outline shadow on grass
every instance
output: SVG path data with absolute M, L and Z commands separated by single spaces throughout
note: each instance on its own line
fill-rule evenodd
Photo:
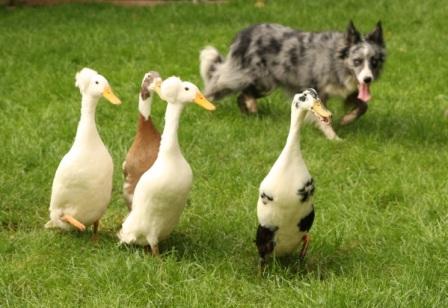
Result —
M 284 99 L 284 103 L 278 103 L 271 100 L 271 98 L 265 98 L 257 100 L 257 113 L 245 113 L 241 112 L 238 106 L 237 101 L 237 96 L 230 96 L 220 101 L 215 102 L 220 110 L 215 113 L 219 119 L 224 120 L 228 118 L 238 118 L 250 120 L 269 119 L 276 120 L 280 120 L 280 119 L 289 121 L 290 117 L 290 104 L 289 100 Z
M 347 276 L 355 269 L 366 264 L 361 260 L 371 260 L 372 256 L 365 252 L 358 243 L 345 243 L 326 241 L 314 244 L 304 261 L 300 261 L 297 253 L 280 258 L 271 258 L 261 276 L 259 272 L 257 251 L 251 237 L 232 231 L 228 238 L 223 239 L 201 235 L 174 232 L 170 238 L 160 243 L 161 257 L 155 259 L 145 251 L 144 247 L 135 245 L 119 245 L 115 232 L 107 230 L 100 232 L 98 241 L 93 241 L 91 229 L 84 232 L 70 232 L 59 230 L 46 230 L 47 235 L 41 236 L 31 249 L 39 249 L 39 251 L 49 251 L 55 256 L 72 252 L 80 257 L 86 255 L 94 255 L 102 257 L 122 259 L 132 255 L 143 262 L 173 262 L 186 265 L 193 264 L 198 264 L 202 267 L 212 270 L 218 270 L 243 280 L 250 281 L 280 277 L 289 280 L 325 280 L 334 276 Z M 26 244 L 29 234 L 27 233 L 23 239 L 2 249 L 2 253 L 8 254 L 25 254 L 30 247 Z M 44 241 L 47 245 L 43 246 Z
M 89 226 L 85 231 L 81 232 L 75 230 L 71 231 L 67 231 L 59 229 L 45 229 L 49 232 L 53 232 L 55 236 L 60 237 L 62 239 L 66 238 L 72 240 L 76 243 L 76 242 L 80 244 L 85 243 L 91 243 L 97 247 L 101 246 L 104 244 L 111 244 L 117 242 L 117 238 L 116 234 L 110 231 L 103 230 L 103 231 L 99 230 L 98 235 L 95 237 L 92 230 L 93 226 Z
M 161 243 L 162 260 L 164 256 L 173 258 L 179 262 L 199 263 L 205 265 L 229 267 L 236 274 L 251 280 L 255 277 L 260 276 L 257 249 L 252 239 L 242 237 L 234 234 L 234 241 L 225 240 L 225 242 L 221 242 L 215 238 L 207 243 L 201 240 L 182 233 L 175 233 L 167 240 Z M 357 244 L 345 244 L 325 242 L 317 245 L 315 249 L 311 250 L 303 261 L 298 256 L 298 251 L 294 254 L 279 258 L 271 257 L 261 277 L 280 276 L 287 279 L 294 279 L 298 278 L 324 280 L 331 276 L 349 275 L 354 269 L 361 265 L 359 260 L 368 260 L 371 256 L 366 255 Z
M 315 250 L 307 255 L 303 261 L 297 255 L 290 255 L 279 258 L 271 258 L 264 270 L 262 276 L 268 278 L 272 276 L 282 275 L 282 277 L 291 279 L 299 277 L 302 279 L 310 279 L 323 281 L 333 276 L 349 276 L 352 271 L 360 264 L 358 260 L 369 259 L 370 256 L 365 255 L 361 250 L 354 247 L 349 247 L 345 246 L 335 247 L 330 245 L 328 246 L 320 246 L 321 251 L 318 252 Z
M 445 145 L 448 132 L 448 120 L 441 114 L 434 114 L 431 118 L 422 113 L 405 114 L 396 112 L 394 113 L 377 113 L 373 115 L 368 113 L 351 124 L 346 126 L 340 126 L 339 121 L 344 113 L 338 110 L 337 115 L 334 119 L 333 126 L 336 132 L 342 139 L 351 140 L 373 139 L 386 143 L 391 142 L 402 145 L 411 146 L 414 144 L 437 145 Z M 263 99 L 259 100 L 258 109 L 258 114 L 242 114 L 239 110 L 235 102 L 236 98 L 230 97 L 218 103 L 221 110 L 215 113 L 216 117 L 221 121 L 240 119 L 246 125 L 265 119 L 275 123 L 279 121 L 289 122 L 290 113 L 288 107 L 267 99 Z M 315 134 L 321 134 L 315 127 Z
M 204 247 L 200 245 L 190 237 L 181 233 L 174 232 L 169 238 L 159 243 L 160 254 L 162 259 L 167 256 L 173 257 L 179 261 L 186 259 L 201 259 L 205 254 L 198 258 L 198 252 L 204 252 Z M 114 234 L 108 234 L 108 240 L 116 245 L 121 252 L 129 252 L 134 253 L 138 252 L 151 257 L 151 251 L 144 246 L 133 244 L 119 244 L 117 236 Z
M 344 139 L 349 139 L 372 138 L 385 143 L 392 142 L 396 144 L 411 146 L 420 145 L 446 145 L 446 137 L 448 134 L 448 121 L 440 115 L 440 117 L 428 118 L 421 115 L 410 116 L 395 114 L 385 115 L 378 115 L 374 118 L 366 115 L 350 125 L 346 126 L 334 125 L 337 133 Z

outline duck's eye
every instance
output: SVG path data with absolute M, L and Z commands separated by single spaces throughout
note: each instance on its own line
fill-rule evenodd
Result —
M 99 84 L 99 81 L 95 81 L 95 84 Z
M 183 88 L 186 90 L 184 91 L 189 91 L 189 88 L 187 87 Z
M 306 100 L 306 95 L 302 95 L 304 96 L 299 97 L 299 99 L 302 103 L 303 102 Z

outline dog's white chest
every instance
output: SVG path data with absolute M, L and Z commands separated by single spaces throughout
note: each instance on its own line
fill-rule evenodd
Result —
M 337 96 L 345 98 L 356 90 L 356 82 L 354 78 L 350 78 L 346 79 L 343 85 L 338 85 L 330 84 L 324 87 L 323 90 L 324 93 L 330 96 Z

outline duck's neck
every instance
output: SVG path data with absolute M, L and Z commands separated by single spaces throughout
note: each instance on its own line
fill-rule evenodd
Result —
M 139 114 L 138 124 L 137 131 L 137 135 L 146 140 L 147 139 L 151 139 L 158 135 L 159 135 L 157 130 L 152 121 L 151 115 L 146 118 L 141 114 Z
M 139 103 L 138 108 L 140 113 L 144 118 L 146 120 L 150 117 L 151 111 L 151 104 L 152 96 L 147 97 L 149 98 L 143 99 L 140 93 L 139 98 Z
M 152 137 L 155 131 L 155 128 L 152 122 L 151 115 L 150 116 L 151 110 L 151 97 L 147 98 L 148 99 L 143 99 L 141 95 L 139 95 L 139 103 L 138 107 L 139 111 L 139 115 L 138 128 L 137 132 L 143 134 L 145 138 L 148 137 Z
M 178 141 L 178 133 L 177 135 L 179 124 L 180 116 L 182 112 L 184 105 L 182 104 L 175 104 L 168 102 L 166 111 L 165 116 L 165 124 L 163 132 L 161 137 L 161 141 L 159 153 L 162 154 L 171 154 L 180 153 L 180 149 Z
M 82 99 L 81 114 L 80 120 L 78 126 L 74 144 L 77 145 L 84 145 L 90 143 L 101 141 L 100 137 L 97 130 L 95 118 L 96 108 L 97 103 L 99 99 L 89 96 L 83 95 Z
M 304 119 L 307 111 L 301 108 L 297 111 L 299 112 L 298 116 L 295 115 L 291 117 L 290 129 L 288 135 L 286 144 L 283 151 L 285 155 L 286 154 L 296 157 L 301 156 L 300 145 L 300 131 L 301 125 Z

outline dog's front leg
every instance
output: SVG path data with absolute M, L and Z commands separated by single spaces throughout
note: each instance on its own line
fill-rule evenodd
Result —
M 252 114 L 257 113 L 257 104 L 256 100 L 253 96 L 243 93 L 242 93 L 238 96 L 237 101 L 238 105 L 242 113 Z
M 353 110 L 346 114 L 340 121 L 341 125 L 346 125 L 351 123 L 361 116 L 367 111 L 368 107 L 367 103 L 357 98 L 358 93 L 356 92 L 347 97 L 345 101 L 347 105 L 348 104 L 353 105 L 355 106 Z
M 238 96 L 237 101 L 239 107 L 241 112 L 246 113 L 252 114 L 257 112 L 257 103 L 256 99 L 261 98 L 265 96 L 265 93 L 269 92 L 269 91 L 265 89 L 263 90 L 258 87 L 254 85 L 251 85 L 242 90 L 242 93 Z

